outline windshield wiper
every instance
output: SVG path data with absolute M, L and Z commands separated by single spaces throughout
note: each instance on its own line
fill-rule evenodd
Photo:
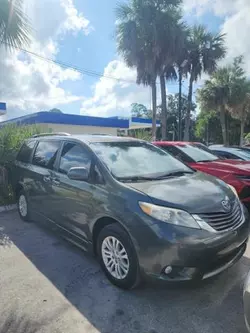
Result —
M 144 176 L 140 176 L 122 177 L 117 177 L 115 178 L 119 181 L 126 182 L 147 181 L 150 181 L 159 180 L 171 177 L 176 177 L 181 176 L 185 174 L 192 174 L 195 172 L 193 171 L 180 170 L 168 173 L 167 173 L 157 177 Z
M 209 162 L 211 162 L 219 160 L 220 159 L 216 159 L 212 160 L 201 160 L 197 161 L 197 163 L 204 162 L 204 163 Z
M 175 177 L 182 176 L 185 174 L 193 174 L 194 172 L 194 171 L 178 170 L 179 171 L 174 171 L 160 176 L 153 179 L 158 180 L 163 179 L 171 177 Z
M 136 176 L 130 176 L 132 177 L 116 177 L 117 180 L 123 182 L 129 182 L 144 181 L 151 181 L 157 179 L 153 177 Z

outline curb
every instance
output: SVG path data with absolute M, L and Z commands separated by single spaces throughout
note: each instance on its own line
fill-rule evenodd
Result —
M 5 212 L 12 211 L 17 209 L 17 205 L 15 204 L 11 204 L 13 205 L 0 206 L 0 213 Z

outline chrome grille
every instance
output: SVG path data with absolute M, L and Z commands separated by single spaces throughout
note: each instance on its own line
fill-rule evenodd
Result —
M 198 216 L 207 223 L 213 228 L 217 231 L 224 231 L 230 229 L 234 229 L 238 227 L 242 222 L 243 221 L 243 217 L 242 210 L 238 201 L 235 201 L 232 208 L 231 212 L 227 213 L 219 212 L 221 213 L 213 213 L 199 214 Z

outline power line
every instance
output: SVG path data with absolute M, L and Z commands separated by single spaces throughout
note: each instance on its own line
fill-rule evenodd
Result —
M 52 58 L 48 58 L 31 51 L 24 49 L 20 47 L 14 46 L 8 43 L 4 42 L 2 42 L 2 43 L 15 48 L 23 52 L 36 57 L 44 61 L 58 65 L 64 68 L 71 69 L 79 73 L 94 77 L 103 77 L 103 78 L 115 80 L 119 82 L 124 82 L 137 85 L 136 81 L 128 80 L 115 77 L 107 75 L 102 74 L 98 72 L 96 72 L 92 70 L 81 68 L 77 66 L 65 63 L 61 61 L 53 60 Z M 168 85 L 178 85 L 178 83 L 168 83 Z M 158 81 L 157 84 L 161 84 Z

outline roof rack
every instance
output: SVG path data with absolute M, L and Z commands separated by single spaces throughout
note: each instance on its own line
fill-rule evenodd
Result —
M 31 138 L 35 138 L 45 136 L 70 136 L 71 134 L 64 132 L 57 132 L 53 133 L 42 133 L 31 136 L 33 137 Z

